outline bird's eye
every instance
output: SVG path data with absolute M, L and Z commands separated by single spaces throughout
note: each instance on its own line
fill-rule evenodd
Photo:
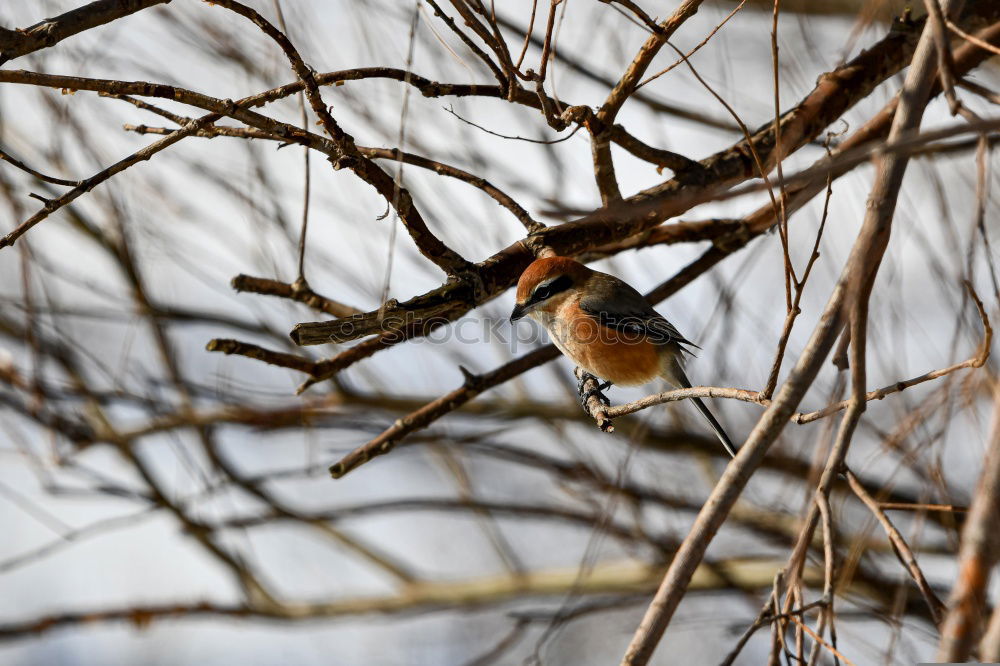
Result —
M 568 276 L 563 275 L 537 287 L 532 294 L 531 299 L 534 302 L 540 302 L 566 290 L 572 286 L 572 279 Z

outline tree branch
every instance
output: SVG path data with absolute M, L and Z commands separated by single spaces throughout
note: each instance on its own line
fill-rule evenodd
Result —
M 69 37 L 156 5 L 167 3 L 171 0 L 97 0 L 57 16 L 44 20 L 28 28 L 0 31 L 0 65 L 15 58 L 52 46 Z
M 1000 531 L 996 528 L 1000 521 L 1000 390 L 995 395 L 993 421 L 979 481 L 976 487 L 962 533 L 958 559 L 958 573 L 948 601 L 948 610 L 942 625 L 937 657 L 938 662 L 957 662 L 967 660 L 983 629 L 986 598 L 992 568 L 1000 561 Z

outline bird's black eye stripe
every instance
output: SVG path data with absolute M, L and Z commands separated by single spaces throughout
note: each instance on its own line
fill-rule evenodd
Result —
M 569 276 L 563 275 L 551 281 L 538 286 L 531 295 L 531 302 L 540 302 L 548 298 L 569 288 L 572 284 L 572 280 Z

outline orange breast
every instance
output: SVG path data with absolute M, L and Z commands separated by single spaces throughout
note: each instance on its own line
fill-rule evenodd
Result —
M 660 358 L 658 346 L 646 340 L 623 334 L 600 324 L 595 318 L 580 309 L 577 298 L 570 298 L 560 306 L 550 330 L 554 340 L 563 352 L 578 365 L 592 374 L 618 385 L 635 385 L 647 383 L 660 375 Z

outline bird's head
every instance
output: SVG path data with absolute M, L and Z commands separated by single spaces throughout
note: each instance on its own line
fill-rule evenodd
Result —
M 512 323 L 533 312 L 554 312 L 559 305 L 577 291 L 593 272 L 575 260 L 564 257 L 546 257 L 534 261 L 523 272 L 518 281 L 515 307 L 509 319 Z

